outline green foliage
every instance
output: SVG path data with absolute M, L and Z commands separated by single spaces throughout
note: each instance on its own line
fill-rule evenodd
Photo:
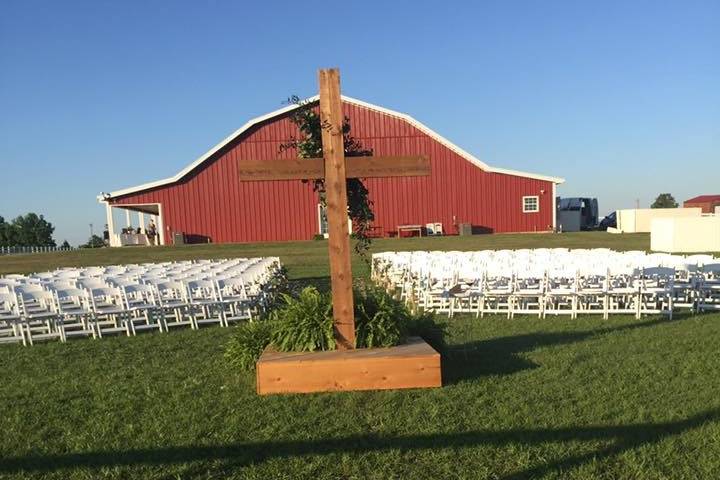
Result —
M 270 306 L 271 310 L 262 321 L 239 327 L 226 351 L 226 357 L 243 370 L 254 369 L 255 363 L 266 346 L 271 343 L 280 351 L 304 351 L 331 350 L 335 348 L 331 298 L 329 294 L 320 292 L 314 287 L 306 287 L 295 296 L 285 293 L 277 294 L 278 302 Z M 421 336 L 439 351 L 443 352 L 446 325 L 438 322 L 432 314 L 412 314 L 403 303 L 395 299 L 383 289 L 369 284 L 360 284 L 355 290 L 355 308 L 356 348 L 390 347 L 400 344 L 409 336 Z
M 100 248 L 105 246 L 104 240 L 100 237 L 97 235 L 92 235 L 89 239 L 87 243 L 80 246 L 80 248 Z
M 265 321 L 242 323 L 236 327 L 235 331 L 226 346 L 224 357 L 234 365 L 245 371 L 250 371 L 254 369 L 257 361 L 262 353 L 271 342 L 273 322 Z
M 389 295 L 384 289 L 362 283 L 355 291 L 354 297 L 355 305 L 356 347 L 361 348 L 386 347 L 397 345 L 403 341 L 406 335 L 405 327 L 411 316 L 406 306 Z
M 679 205 L 672 195 L 669 193 L 662 193 L 657 197 L 651 206 L 651 208 L 678 208 Z
M 286 294 L 280 294 L 284 304 L 270 313 L 270 317 L 274 324 L 272 335 L 272 344 L 281 351 L 304 351 L 331 350 L 335 348 L 331 299 L 329 294 L 320 292 L 314 287 L 305 287 L 296 298 Z
M 56 244 L 52 237 L 54 229 L 51 223 L 46 220 L 43 215 L 38 215 L 34 213 L 29 213 L 25 215 L 16 217 L 12 222 L 8 223 L 0 215 L 0 246 L 8 247 L 21 246 L 55 246 Z
M 356 347 L 361 348 L 388 347 L 400 344 L 409 336 L 420 336 L 439 352 L 444 351 L 447 324 L 440 321 L 432 314 L 427 312 L 419 313 L 412 313 L 405 304 L 392 297 L 385 289 L 369 284 L 360 284 L 355 291 Z
M 61 245 L 61 248 L 65 249 L 69 249 L 72 248 L 68 241 L 66 240 L 65 239 Z
M 281 146 L 281 151 L 292 149 L 296 150 L 299 158 L 318 158 L 323 156 L 322 145 L 322 131 L 324 127 L 321 123 L 320 116 L 315 107 L 318 102 L 303 102 L 296 96 L 292 96 L 288 101 L 300 106 L 289 115 L 291 120 L 299 129 L 303 138 L 298 139 L 292 138 Z M 346 181 L 348 208 L 348 215 L 352 221 L 354 234 L 358 241 L 354 244 L 356 252 L 366 259 L 371 242 L 367 234 L 374 219 L 374 215 L 368 191 L 361 179 L 351 178 Z M 358 140 L 351 136 L 351 129 L 349 118 L 345 116 L 342 127 L 344 146 L 344 153 L 346 157 L 372 155 L 372 150 L 364 148 Z M 314 190 L 319 192 L 321 201 L 324 205 L 325 199 L 325 188 L 323 179 L 313 180 Z

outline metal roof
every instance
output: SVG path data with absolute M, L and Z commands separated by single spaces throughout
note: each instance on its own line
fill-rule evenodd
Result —
M 300 105 L 293 104 L 255 118 L 249 121 L 242 126 L 172 177 L 119 190 L 106 194 L 102 194 L 97 197 L 100 202 L 106 201 L 111 198 L 123 196 L 159 187 L 177 182 L 205 162 L 211 159 L 213 155 L 246 131 L 258 124 L 300 108 Z M 451 142 L 447 139 L 408 115 L 388 109 L 343 95 L 342 100 L 347 103 L 353 104 L 383 113 L 404 120 L 455 152 L 471 163 L 485 171 L 547 181 L 557 184 L 564 183 L 564 178 L 556 177 L 494 167 L 490 166 Z M 319 101 L 319 94 L 302 101 L 303 104 Z
M 685 203 L 700 203 L 720 201 L 720 194 L 716 194 L 718 195 L 701 195 L 690 199 L 685 201 Z

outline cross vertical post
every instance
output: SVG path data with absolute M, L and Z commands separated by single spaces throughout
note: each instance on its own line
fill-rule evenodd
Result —
M 324 179 L 327 211 L 329 254 L 335 338 L 337 349 L 355 349 L 355 322 L 349 234 L 348 229 L 349 222 L 347 206 L 347 178 L 405 177 L 430 175 L 430 161 L 427 155 L 381 156 L 345 157 L 344 152 L 342 101 L 338 69 L 320 69 L 319 74 L 319 105 L 323 158 L 273 159 L 240 159 L 238 167 L 240 181 L 291 180 Z
M 336 341 L 338 349 L 353 349 L 355 345 L 355 329 L 350 247 L 348 227 L 346 172 L 342 126 L 342 109 L 339 73 L 338 69 L 321 69 L 319 73 L 320 97 L 320 120 L 321 124 L 325 177 L 325 196 L 327 207 L 328 229 L 328 240 L 333 310 Z

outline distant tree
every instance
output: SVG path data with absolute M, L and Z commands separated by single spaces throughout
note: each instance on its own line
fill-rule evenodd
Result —
M 10 223 L 9 225 L 1 215 L 0 218 L 0 247 L 5 247 L 10 246 L 9 241 L 9 233 Z
M 66 240 L 65 239 L 61 245 L 61 248 L 64 249 L 68 249 L 72 248 L 68 241 Z
M 102 238 L 97 235 L 92 235 L 86 244 L 80 245 L 80 248 L 98 248 L 106 246 Z
M 661 193 L 655 200 L 651 206 L 651 208 L 678 208 L 678 204 L 674 198 L 670 193 Z
M 45 220 L 43 215 L 38 215 L 34 213 L 29 213 L 23 216 L 19 216 L 14 219 L 9 229 L 5 228 L 9 238 L 9 246 L 55 246 L 56 244 L 52 237 L 54 229 L 51 223 Z

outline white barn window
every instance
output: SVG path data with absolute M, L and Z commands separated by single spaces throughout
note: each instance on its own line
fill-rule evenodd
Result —
M 523 213 L 530 213 L 539 212 L 539 196 L 522 196 L 523 206 Z

